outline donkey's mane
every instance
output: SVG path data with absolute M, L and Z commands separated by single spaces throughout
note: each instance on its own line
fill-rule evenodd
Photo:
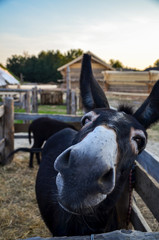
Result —
M 126 114 L 133 115 L 134 111 L 132 106 L 124 105 L 126 104 L 122 104 L 118 106 L 118 111 L 121 112 L 125 112 Z

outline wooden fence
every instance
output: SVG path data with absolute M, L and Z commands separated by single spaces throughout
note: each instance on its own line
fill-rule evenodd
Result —
M 14 105 L 25 109 L 27 113 L 31 112 L 36 113 L 38 110 L 38 95 L 37 97 L 39 90 L 36 88 L 38 87 L 35 87 L 31 89 L 14 89 L 0 88 L 0 96 L 5 97 L 3 96 L 8 96 L 13 97 L 14 101 Z
M 82 106 L 80 98 L 79 90 L 73 90 L 69 89 L 69 91 L 66 89 L 39 89 L 35 87 L 31 89 L 12 89 L 0 88 L 0 95 L 1 97 L 8 96 L 12 96 L 14 100 L 14 106 L 17 106 L 24 109 L 28 113 L 32 112 L 33 113 L 37 113 L 38 111 L 38 94 L 39 96 L 39 103 L 42 105 L 59 105 L 66 104 L 67 108 L 67 114 L 76 114 L 76 111 L 82 108 Z M 66 103 L 64 103 L 64 94 L 66 94 Z

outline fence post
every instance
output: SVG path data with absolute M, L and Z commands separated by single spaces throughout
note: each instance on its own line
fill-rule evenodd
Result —
M 35 88 L 32 88 L 32 111 L 33 113 L 37 113 L 38 111 L 38 99 L 37 92 L 38 94 L 37 90 L 37 87 L 33 87 Z
M 8 159 L 7 160 L 7 156 L 14 150 L 14 102 L 12 97 L 5 97 L 4 100 L 4 133 L 5 143 L 4 158 L 2 160 L 2 164 L 4 165 L 9 163 L 13 160 L 13 156 Z
M 73 91 L 71 93 L 71 114 L 77 115 L 76 114 L 77 106 L 76 102 L 77 104 L 76 93 L 77 92 Z
M 66 72 L 66 76 L 67 90 L 66 105 L 67 103 L 67 114 L 70 114 L 71 112 L 71 86 L 70 73 L 70 69 L 71 68 L 67 67 Z
M 30 95 L 30 91 L 27 91 L 25 97 L 26 97 L 25 100 L 25 108 L 27 113 L 30 113 L 31 111 L 31 106 Z

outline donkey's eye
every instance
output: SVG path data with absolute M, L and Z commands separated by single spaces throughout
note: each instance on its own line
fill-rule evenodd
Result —
M 91 122 L 91 118 L 88 116 L 87 116 L 83 118 L 81 122 L 83 127 L 85 125 L 90 122 Z
M 137 144 L 139 152 L 142 151 L 145 146 L 146 142 L 145 143 L 145 138 L 143 138 L 140 136 L 137 136 L 133 137 L 133 138 Z

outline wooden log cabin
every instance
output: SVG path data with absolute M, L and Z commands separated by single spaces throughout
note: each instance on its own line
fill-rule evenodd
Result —
M 66 84 L 67 67 L 69 67 L 70 71 L 71 89 L 79 89 L 79 80 L 81 68 L 81 64 L 83 56 L 82 54 L 81 56 L 80 56 L 72 61 L 62 66 L 57 69 L 61 73 L 63 78 L 61 82 L 62 82 L 62 88 L 66 88 L 67 82 Z M 104 61 L 89 51 L 87 54 L 90 54 L 92 59 L 92 65 L 94 77 L 95 77 L 101 86 L 102 88 L 106 90 L 103 76 L 102 71 L 109 70 L 113 70 L 113 68 L 108 64 Z

